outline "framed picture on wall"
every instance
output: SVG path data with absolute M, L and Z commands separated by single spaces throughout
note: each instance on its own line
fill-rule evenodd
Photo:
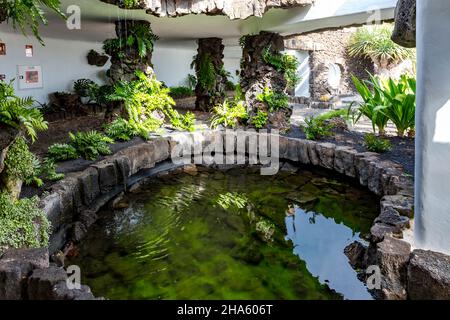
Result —
M 6 44 L 4 43 L 0 43 L 0 55 L 6 55 Z
M 20 91 L 21 90 L 28 89 L 41 88 L 43 87 L 42 70 L 41 66 L 18 66 L 18 76 L 19 82 L 18 82 Z

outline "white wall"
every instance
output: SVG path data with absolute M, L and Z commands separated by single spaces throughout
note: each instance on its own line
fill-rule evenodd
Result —
M 160 41 L 156 42 L 152 59 L 156 75 L 159 80 L 164 81 L 167 86 L 182 86 L 186 85 L 187 75 L 196 73 L 190 67 L 193 58 L 197 53 L 197 45 L 195 40 L 188 40 L 186 41 L 169 41 L 171 42 Z M 234 82 L 237 82 L 236 71 L 240 69 L 241 49 L 240 47 L 232 46 L 225 46 L 224 55 L 224 66 L 226 70 L 230 72 Z
M 75 33 L 65 28 L 63 24 L 58 24 L 59 32 L 53 28 L 47 32 L 43 28 L 45 46 L 41 46 L 33 37 L 25 37 L 20 33 L 14 32 L 5 24 L 0 25 L 0 42 L 6 43 L 8 55 L 0 56 L 0 74 L 5 74 L 7 81 L 17 77 L 17 65 L 42 65 L 43 83 L 43 88 L 37 89 L 19 90 L 17 80 L 15 84 L 17 95 L 22 96 L 31 96 L 36 100 L 42 103 L 47 102 L 49 94 L 58 91 L 71 91 L 74 81 L 81 78 L 91 79 L 100 84 L 106 81 L 106 72 L 110 66 L 110 61 L 102 68 L 88 65 L 86 56 L 90 49 L 94 49 L 100 52 L 103 40 L 114 36 L 114 24 L 103 24 L 103 36 L 92 37 L 91 29 L 98 29 L 99 26 L 86 23 L 83 28 Z M 161 41 L 156 42 L 153 57 L 154 68 L 158 79 L 165 82 L 169 86 L 177 86 L 186 85 L 187 75 L 196 73 L 190 67 L 193 57 L 197 52 L 197 45 L 195 40 L 177 40 L 168 42 Z M 240 46 L 226 46 L 224 54 L 225 69 L 231 73 L 234 81 L 238 79 L 235 74 L 239 67 L 241 52 Z M 25 57 L 25 47 L 28 43 L 33 45 L 34 54 L 32 58 Z M 51 36 L 45 36 L 48 32 Z
M 415 234 L 414 245 L 418 248 L 450 254 L 450 132 L 449 120 L 450 114 L 450 57 L 448 53 L 450 49 L 450 42 L 443 40 L 442 35 L 450 34 L 450 2 L 446 0 L 439 0 L 427 1 L 417 1 L 417 83 L 416 144 L 415 203 Z
M 295 90 L 295 96 L 300 97 L 310 97 L 310 71 L 311 73 L 309 62 L 309 54 L 307 51 L 293 50 L 286 50 L 285 53 L 295 56 L 298 60 L 300 64 L 297 70 L 297 75 L 302 78 Z
M 57 91 L 67 91 L 72 89 L 73 81 L 82 78 L 89 78 L 101 84 L 105 78 L 105 72 L 109 67 L 109 63 L 105 66 L 101 68 L 88 65 L 86 56 L 90 49 L 101 50 L 101 43 L 94 41 L 68 40 L 57 38 L 44 38 L 45 46 L 42 46 L 32 37 L 27 38 L 20 33 L 12 33 L 5 23 L 0 26 L 0 38 L 2 42 L 6 43 L 7 49 L 7 55 L 0 57 L 0 74 L 5 74 L 7 81 L 17 77 L 17 65 L 38 65 L 42 66 L 43 83 L 43 89 L 37 89 L 19 90 L 17 81 L 15 81 L 15 87 L 18 96 L 33 96 L 35 100 L 43 103 L 47 101 L 49 93 Z M 32 58 L 25 57 L 25 45 L 32 44 L 34 53 Z

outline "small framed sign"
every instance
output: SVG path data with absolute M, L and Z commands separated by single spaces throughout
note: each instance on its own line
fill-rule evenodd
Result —
M 0 55 L 6 55 L 6 44 L 4 43 L 0 43 Z
M 19 89 L 23 90 L 24 89 L 43 88 L 42 70 L 41 66 L 18 66 Z
M 25 53 L 26 57 L 33 57 L 33 45 L 25 45 Z

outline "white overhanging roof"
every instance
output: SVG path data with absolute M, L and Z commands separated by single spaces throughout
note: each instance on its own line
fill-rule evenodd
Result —
M 271 9 L 261 17 L 250 17 L 244 20 L 232 20 L 228 17 L 223 15 L 213 16 L 202 14 L 196 15 L 192 14 L 180 17 L 157 17 L 147 13 L 143 10 L 129 10 L 121 9 L 116 6 L 96 0 L 62 0 L 62 6 L 63 10 L 72 5 L 78 5 L 81 10 L 81 30 L 73 30 L 69 33 L 61 32 L 64 22 L 54 14 L 49 15 L 49 25 L 41 28 L 41 33 L 47 37 L 98 41 L 102 41 L 108 37 L 115 37 L 111 32 L 110 24 L 119 19 L 125 19 L 146 20 L 151 22 L 153 31 L 163 40 L 188 40 L 209 37 L 218 37 L 226 39 L 236 39 L 242 35 L 257 33 L 262 30 L 278 32 L 284 35 L 297 34 L 321 29 L 342 27 L 366 23 L 373 20 L 389 20 L 394 18 L 394 10 L 397 0 L 315 0 L 315 5 L 285 9 Z M 82 31 L 89 29 L 89 33 Z

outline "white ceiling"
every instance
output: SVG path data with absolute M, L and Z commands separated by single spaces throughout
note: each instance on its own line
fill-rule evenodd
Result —
M 61 38 L 73 40 L 102 41 L 106 38 L 115 36 L 113 24 L 115 20 L 124 18 L 151 21 L 153 32 L 160 37 L 161 41 L 182 40 L 188 40 L 215 36 L 223 38 L 226 42 L 236 44 L 236 39 L 242 35 L 256 33 L 263 30 L 280 32 L 285 35 L 301 33 L 318 29 L 364 23 L 373 14 L 370 10 L 377 9 L 375 15 L 382 19 L 392 19 L 394 15 L 394 7 L 397 0 L 316 0 L 316 4 L 311 7 L 303 7 L 287 9 L 270 9 L 263 18 L 251 17 L 245 20 L 231 20 L 226 16 L 191 15 L 174 18 L 160 18 L 147 14 L 142 10 L 124 10 L 112 5 L 104 3 L 99 0 L 79 0 L 75 2 L 81 9 L 81 30 L 66 30 L 65 22 L 55 15 L 49 15 L 49 25 L 41 28 L 41 32 L 45 37 Z M 64 11 L 69 6 L 74 4 L 74 0 L 62 0 L 62 7 Z

